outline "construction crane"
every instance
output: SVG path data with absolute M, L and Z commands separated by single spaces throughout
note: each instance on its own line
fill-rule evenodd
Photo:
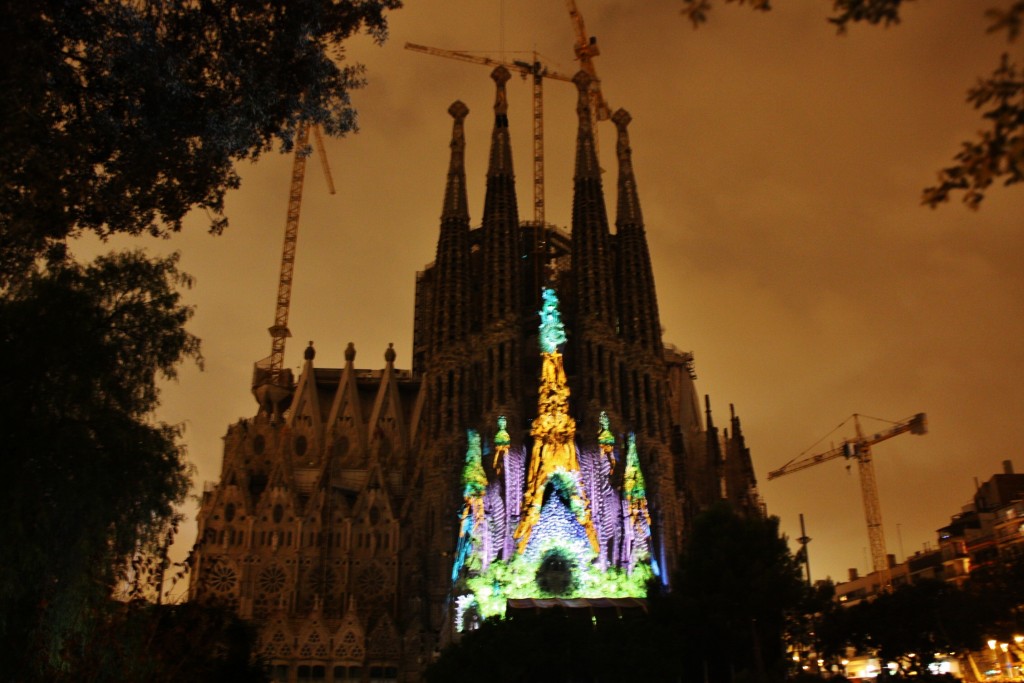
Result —
M 904 433 L 923 435 L 927 432 L 927 421 L 925 413 L 918 413 L 909 419 L 895 424 L 886 430 L 867 437 L 863 434 L 858 414 L 853 414 L 856 436 L 823 453 L 792 461 L 782 467 L 768 473 L 768 480 L 799 471 L 840 457 L 857 460 L 874 572 L 888 573 L 888 562 L 878 493 L 871 452 L 871 446 Z
M 537 52 L 533 53 L 533 62 L 527 62 L 519 60 L 505 61 L 465 52 L 441 49 L 406 42 L 405 48 L 416 52 L 454 59 L 491 67 L 503 66 L 511 71 L 520 73 L 523 77 L 532 76 L 533 114 L 533 144 L 534 222 L 540 229 L 545 223 L 544 173 L 543 78 L 551 78 L 572 83 L 572 77 L 557 72 L 547 68 L 539 62 Z
M 590 88 L 591 109 L 592 115 L 596 121 L 608 120 L 611 115 L 611 110 L 602 93 L 593 58 L 601 54 L 596 39 L 587 34 L 583 19 L 574 0 L 565 0 L 576 35 L 575 53 L 581 68 L 591 76 L 592 80 Z
M 271 355 L 255 364 L 253 380 L 253 390 L 261 406 L 268 406 L 268 412 L 276 413 L 279 405 L 287 396 L 292 384 L 290 372 L 283 369 L 284 352 L 287 338 L 291 336 L 288 323 L 298 230 L 304 182 L 306 162 L 311 152 L 308 144 L 310 128 L 312 129 L 314 140 L 330 194 L 335 194 L 335 188 L 326 155 L 319 126 L 308 126 L 302 123 L 296 132 L 296 136 L 283 246 L 274 320 L 269 332 L 272 338 Z

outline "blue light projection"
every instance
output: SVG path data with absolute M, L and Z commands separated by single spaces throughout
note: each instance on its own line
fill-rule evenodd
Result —
M 555 290 L 546 287 L 542 292 L 542 309 L 540 313 L 541 322 L 540 327 L 539 342 L 543 353 L 558 353 L 558 347 L 565 343 L 567 339 L 558 306 L 559 302 Z

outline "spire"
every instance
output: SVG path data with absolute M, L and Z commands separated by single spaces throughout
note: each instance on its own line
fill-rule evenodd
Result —
M 494 106 L 495 118 L 495 126 L 492 138 L 488 176 L 499 174 L 512 176 L 513 172 L 508 131 L 508 106 L 506 84 L 511 76 L 509 71 L 503 66 L 499 66 L 490 74 L 496 85 L 496 97 Z
M 705 394 L 706 432 L 708 434 L 709 444 L 711 443 L 713 434 L 717 451 L 717 439 L 718 431 L 713 422 L 712 413 L 709 394 Z
M 462 101 L 455 101 L 447 110 L 454 120 L 451 144 L 451 158 L 448 173 L 435 262 L 435 302 L 430 319 L 429 332 L 431 353 L 443 352 L 463 339 L 468 332 L 469 280 L 469 219 L 464 158 L 465 152 L 464 120 L 470 110 Z
M 464 120 L 470 111 L 463 102 L 457 100 L 449 107 L 448 112 L 454 119 L 451 143 L 451 155 L 442 216 L 442 221 L 454 219 L 462 219 L 468 222 L 469 218 L 467 197 L 466 193 Z
M 578 127 L 572 225 L 572 262 L 575 275 L 577 304 L 581 320 L 597 318 L 605 321 L 614 328 L 616 308 L 612 272 L 612 250 L 601 179 L 601 173 L 596 154 L 590 110 L 589 89 L 592 78 L 582 70 L 573 78 L 578 90 Z
M 642 229 L 643 223 L 632 164 L 632 150 L 629 140 L 627 128 L 632 119 L 629 113 L 624 109 L 620 108 L 611 116 L 617 130 L 617 143 L 616 148 L 619 171 L 618 187 L 619 191 L 616 224 L 638 225 Z
M 708 493 L 709 497 L 708 504 L 721 499 L 722 495 L 722 466 L 723 462 L 718 431 L 713 422 L 709 395 L 705 395 L 707 463 L 709 470 Z
M 617 155 L 619 168 L 618 183 L 618 197 L 616 223 L 619 249 L 620 317 L 621 333 L 626 342 L 636 344 L 660 358 L 662 354 L 661 328 L 654 283 L 653 273 L 632 163 L 632 153 L 627 130 L 631 117 L 625 109 L 618 109 L 611 118 L 617 129 Z
M 739 510 L 756 514 L 761 512 L 760 500 L 756 490 L 757 482 L 749 450 L 746 445 L 739 418 L 736 414 L 733 404 L 730 404 L 730 414 L 732 430 L 728 446 L 726 461 L 726 488 L 730 502 Z
M 483 283 L 484 319 L 485 325 L 518 313 L 520 290 L 520 260 L 519 225 L 507 112 L 508 106 L 505 84 L 510 78 L 509 71 L 500 65 L 491 74 L 496 86 L 495 115 L 487 177 L 483 221 L 483 254 L 484 262 Z
M 593 78 L 587 73 L 581 70 L 572 78 L 578 89 L 577 112 L 579 123 L 577 143 L 575 178 L 579 179 L 585 177 L 599 180 L 601 172 L 595 147 L 594 138 L 593 121 L 590 110 L 590 88 Z

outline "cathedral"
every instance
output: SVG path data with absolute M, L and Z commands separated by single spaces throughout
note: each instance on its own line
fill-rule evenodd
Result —
M 728 428 L 718 431 L 708 400 L 698 401 L 692 355 L 663 342 L 652 269 L 631 157 L 626 110 L 615 112 L 618 165 L 614 232 L 608 218 L 589 103 L 590 76 L 576 75 L 578 121 L 571 228 L 519 220 L 504 87 L 510 74 L 500 66 L 492 74 L 497 92 L 481 225 L 470 226 L 464 161 L 466 105 L 453 103 L 450 160 L 434 261 L 417 274 L 410 370 L 396 367 L 397 351 L 389 345 L 379 370 L 356 366 L 356 349 L 349 343 L 343 368 L 317 368 L 311 342 L 297 379 L 288 371 L 269 373 L 257 363 L 252 388 L 259 405 L 256 414 L 227 428 L 220 481 L 203 492 L 189 597 L 229 605 L 259 628 L 258 648 L 276 681 L 416 681 L 435 653 L 465 628 L 514 606 L 564 604 L 611 607 L 641 604 L 650 581 L 669 588 L 675 562 L 694 514 L 723 499 L 745 514 L 764 514 L 739 419 L 730 408 Z

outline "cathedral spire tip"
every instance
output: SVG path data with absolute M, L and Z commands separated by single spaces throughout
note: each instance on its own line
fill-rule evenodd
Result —
M 590 104 L 591 85 L 594 79 L 586 72 L 581 70 L 572 79 L 578 90 L 577 108 L 578 124 L 576 166 L 576 178 L 600 178 L 600 170 L 594 137 L 595 134 Z
M 623 108 L 619 108 L 611 117 L 613 122 L 620 131 L 622 131 L 631 123 L 632 118 L 628 111 Z
M 457 121 L 463 120 L 469 113 L 469 109 L 467 105 L 460 100 L 457 100 L 452 103 L 448 109 L 448 113 Z
M 586 97 L 585 101 L 589 104 L 589 99 L 590 85 L 594 79 L 590 74 L 583 70 L 579 70 L 574 76 L 572 80 L 581 95 Z M 580 100 L 584 100 L 582 96 Z
M 491 78 L 495 81 L 497 90 L 494 108 L 496 116 L 502 116 L 507 115 L 508 106 L 507 95 L 505 85 L 511 77 L 510 72 L 503 66 L 498 65 L 491 73 Z
M 465 149 L 466 145 L 464 129 L 464 120 L 470 110 L 461 100 L 455 100 L 447 110 L 454 120 L 450 145 L 451 153 L 442 214 L 442 218 L 455 218 L 468 220 L 468 202 L 465 190 Z

